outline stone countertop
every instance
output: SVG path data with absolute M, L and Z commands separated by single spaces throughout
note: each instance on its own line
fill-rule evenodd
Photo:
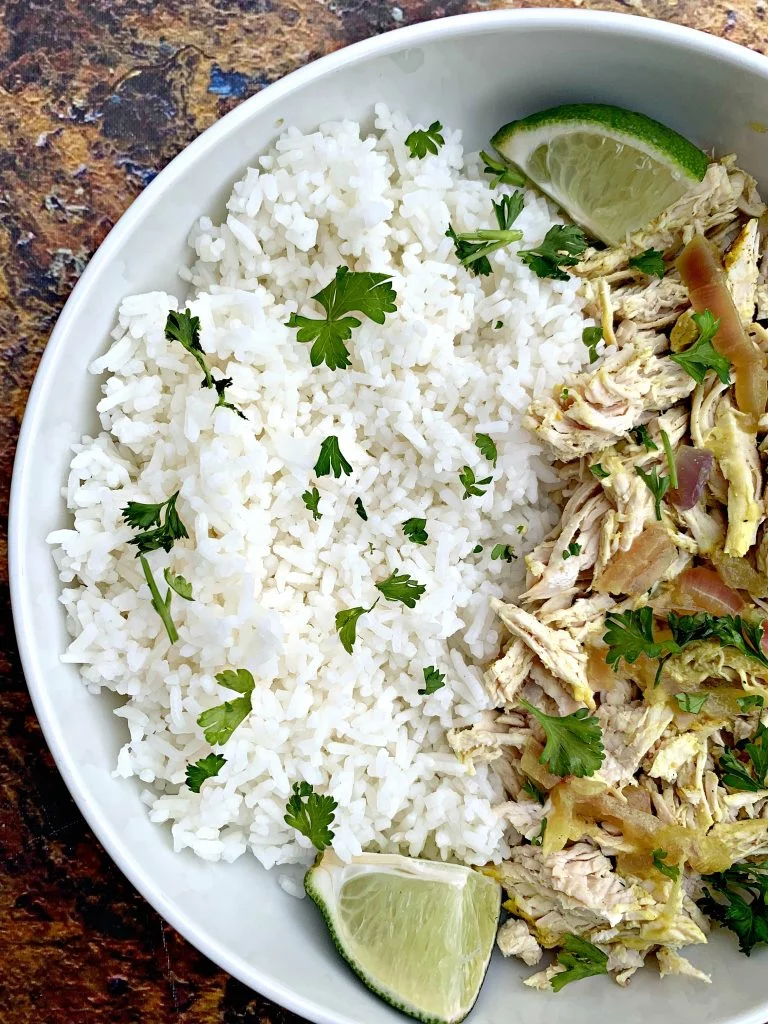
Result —
M 557 6 L 633 13 L 697 27 L 765 52 L 768 40 L 765 0 L 444 0 L 175 0 L 6 0 L 0 15 L 0 565 L 0 1019 L 6 1024 L 293 1024 L 299 1019 L 262 999 L 223 973 L 164 924 L 114 867 L 81 818 L 52 763 L 32 710 L 14 646 L 8 591 L 5 527 L 14 447 L 30 385 L 49 332 L 73 284 L 112 225 L 156 172 L 207 126 L 250 95 L 299 66 L 341 46 L 403 24 L 464 12 L 501 8 Z

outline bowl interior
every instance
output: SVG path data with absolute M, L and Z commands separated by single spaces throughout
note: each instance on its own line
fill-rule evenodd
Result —
M 369 119 L 373 105 L 382 101 L 428 123 L 437 118 L 464 130 L 467 147 L 479 148 L 502 123 L 553 103 L 590 100 L 616 103 L 654 115 L 708 149 L 739 154 L 740 163 L 759 178 L 768 164 L 768 135 L 754 129 L 768 119 L 768 60 L 716 40 L 642 19 L 550 11 L 491 13 L 422 25 L 367 42 L 304 69 L 242 105 L 190 147 L 146 191 L 110 235 L 73 294 L 48 346 L 26 415 L 14 479 L 11 534 L 12 588 L 17 629 L 26 674 L 47 738 L 66 781 L 97 834 L 129 878 L 188 939 L 241 980 L 314 1021 L 332 1024 L 393 1024 L 403 1018 L 367 993 L 337 957 L 313 906 L 285 894 L 277 884 L 278 868 L 269 874 L 247 855 L 233 865 L 204 863 L 189 853 L 173 855 L 167 830 L 149 823 L 139 800 L 140 783 L 111 778 L 125 724 L 111 715 L 111 702 L 88 694 L 75 667 L 58 662 L 67 641 L 54 566 L 43 538 L 68 522 L 60 490 L 66 478 L 70 444 L 98 428 L 94 409 L 99 383 L 85 371 L 89 361 L 104 350 L 120 298 L 129 293 L 161 289 L 185 294 L 175 268 L 187 259 L 186 234 L 202 213 L 220 216 L 232 183 L 287 123 L 308 129 L 323 121 L 344 118 Z M 768 999 L 759 977 L 766 953 L 744 959 L 728 936 L 715 935 L 712 943 L 691 953 L 696 965 L 715 974 L 712 987 L 676 978 L 661 983 L 654 971 L 642 972 L 626 991 L 599 978 L 580 983 L 557 997 L 533 992 L 519 984 L 529 971 L 497 957 L 472 1018 L 474 1024 L 498 1024 L 515 1015 L 533 1024 L 568 1020 L 569 1024 L 592 1024 L 598 1011 L 632 1024 L 658 1018 L 687 1022 L 762 1022 L 768 1014 Z

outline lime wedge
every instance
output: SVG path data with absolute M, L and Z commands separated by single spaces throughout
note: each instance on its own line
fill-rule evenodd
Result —
M 629 234 L 645 226 L 704 177 L 709 161 L 705 154 L 680 135 L 649 117 L 613 106 L 593 104 L 570 104 L 549 109 L 503 126 L 491 140 L 496 149 L 519 168 L 588 232 L 610 245 L 619 245 Z
M 345 864 L 329 849 L 307 874 L 304 887 L 322 912 L 338 950 L 369 989 L 395 1007 L 426 1024 L 453 1024 L 464 1019 L 475 1003 L 490 960 L 500 912 L 500 886 L 493 880 L 466 867 L 392 855 L 364 854 Z

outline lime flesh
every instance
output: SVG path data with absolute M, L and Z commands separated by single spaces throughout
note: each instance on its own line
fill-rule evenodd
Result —
M 607 105 L 573 104 L 546 110 L 503 126 L 492 139 L 492 144 L 567 212 L 570 217 L 594 236 L 611 245 L 621 244 L 629 234 L 646 226 L 666 208 L 681 198 L 705 176 L 708 157 L 682 136 L 647 116 Z
M 476 1000 L 490 961 L 500 913 L 500 888 L 497 882 L 469 868 L 390 855 L 365 854 L 346 864 L 328 850 L 304 879 L 307 893 L 320 908 L 339 952 L 370 989 L 397 1009 L 427 1024 L 455 1024 L 466 1017 Z

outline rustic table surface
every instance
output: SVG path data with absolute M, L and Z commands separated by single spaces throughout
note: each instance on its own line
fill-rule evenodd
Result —
M 8 591 L 5 526 L 14 447 L 29 388 L 52 325 L 79 274 L 112 225 L 155 173 L 206 127 L 246 97 L 303 64 L 341 46 L 403 24 L 464 12 L 502 8 L 555 6 L 626 12 L 699 27 L 764 52 L 768 44 L 766 0 L 418 0 L 83 0 L 1 0 L 0 5 L 0 747 L 0 1020 L 5 1024 L 296 1024 L 299 1019 L 262 999 L 216 968 L 163 922 L 116 870 L 78 813 L 54 767 L 33 714 L 14 646 Z

